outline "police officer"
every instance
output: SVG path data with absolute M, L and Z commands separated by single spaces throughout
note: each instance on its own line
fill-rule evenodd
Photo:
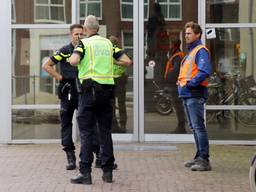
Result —
M 95 16 L 91 15 L 86 17 L 84 24 L 84 28 L 87 38 L 81 40 L 77 47 L 75 48 L 70 60 L 71 65 L 78 65 L 79 75 L 79 79 L 82 84 L 83 90 L 84 91 L 81 95 L 79 101 L 78 114 L 77 118 L 80 131 L 81 144 L 80 161 L 80 174 L 72 178 L 71 179 L 71 183 L 75 183 L 92 184 L 91 175 L 91 165 L 93 161 L 92 147 L 93 117 L 96 117 L 100 134 L 101 156 L 103 174 L 102 178 L 104 182 L 112 182 L 112 172 L 114 163 L 113 146 L 111 135 L 112 117 L 112 109 L 111 100 L 113 96 L 113 89 L 114 85 L 113 74 L 113 58 L 118 60 L 118 64 L 129 65 L 131 64 L 131 60 L 123 55 L 122 51 L 114 52 L 112 43 L 107 39 L 98 35 L 99 25 Z
M 75 147 L 72 138 L 72 120 L 75 109 L 77 109 L 78 105 L 78 93 L 76 87 L 76 81 L 78 74 L 77 67 L 71 66 L 68 60 L 72 53 L 74 48 L 79 41 L 83 36 L 83 26 L 79 24 L 75 24 L 70 26 L 70 34 L 71 42 L 60 49 L 43 64 L 43 69 L 50 74 L 54 78 L 59 81 L 58 94 L 60 101 L 60 111 L 61 133 L 61 141 L 63 146 L 63 150 L 66 152 L 67 158 L 68 163 L 66 167 L 67 170 L 72 170 L 76 168 Z M 95 136 L 94 141 L 95 142 L 94 147 L 94 151 L 98 157 L 96 161 L 96 166 L 100 163 L 99 154 L 99 143 L 97 143 L 98 137 L 99 136 Z M 57 64 L 58 64 L 60 68 L 60 74 L 52 67 Z

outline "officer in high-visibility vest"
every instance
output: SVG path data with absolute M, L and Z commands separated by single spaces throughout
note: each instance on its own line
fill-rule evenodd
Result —
M 185 55 L 180 49 L 181 41 L 181 40 L 177 38 L 171 40 L 171 48 L 170 53 L 171 51 L 171 56 L 168 60 L 166 64 L 166 68 L 164 77 L 165 81 L 165 88 L 171 95 L 173 104 L 178 122 L 177 126 L 173 132 L 172 133 L 178 134 L 182 134 L 186 133 L 185 124 L 185 114 L 181 98 L 179 98 L 177 87 L 177 82 L 179 74 L 181 61 Z
M 185 111 L 187 115 L 188 123 L 193 132 L 197 149 L 196 154 L 193 160 L 185 162 L 185 167 L 189 167 L 193 171 L 207 171 L 211 170 L 211 167 L 209 159 L 209 143 L 207 131 L 205 126 L 204 111 L 204 105 L 207 99 L 208 93 L 207 87 L 208 83 L 207 79 L 211 73 L 212 69 L 210 61 L 210 55 L 208 49 L 203 45 L 201 40 L 202 30 L 200 26 L 196 23 L 192 22 L 185 23 L 185 39 L 188 46 L 188 53 L 185 57 L 182 62 L 178 79 L 178 86 L 179 96 L 182 98 Z
M 114 78 L 115 86 L 113 104 L 112 102 L 113 108 L 113 117 L 112 132 L 115 133 L 125 133 L 126 131 L 127 118 L 126 101 L 126 85 L 128 81 L 128 75 L 126 74 L 127 66 L 115 65 L 114 66 Z M 114 49 L 119 49 L 118 44 L 118 38 L 112 35 L 108 38 L 112 43 L 114 47 Z M 119 117 L 119 121 L 117 120 L 116 113 L 116 109 L 118 109 Z M 117 99 L 118 108 L 116 108 L 116 101 Z
M 112 173 L 114 162 L 113 146 L 111 134 L 112 118 L 112 107 L 111 102 L 113 95 L 114 84 L 113 75 L 113 59 L 117 60 L 117 64 L 130 66 L 132 62 L 121 50 L 117 52 L 113 49 L 112 43 L 107 39 L 98 35 L 99 24 L 95 16 L 91 15 L 86 17 L 84 24 L 84 30 L 87 36 L 87 38 L 81 40 L 81 41 L 75 49 L 70 59 L 70 65 L 78 65 L 79 74 L 77 74 L 82 85 L 83 92 L 80 96 L 79 101 L 78 114 L 77 118 L 80 132 L 81 145 L 80 154 L 80 163 L 79 174 L 71 179 L 71 183 L 75 183 L 92 184 L 91 173 L 91 167 L 93 160 L 92 148 L 93 118 L 95 117 L 98 124 L 100 134 L 101 156 L 101 165 L 103 172 L 102 178 L 104 182 L 112 182 Z

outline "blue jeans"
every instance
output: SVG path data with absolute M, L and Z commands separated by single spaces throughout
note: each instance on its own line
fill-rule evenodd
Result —
M 204 105 L 206 101 L 205 98 L 183 98 L 183 103 L 187 117 L 188 123 L 190 128 L 192 129 L 196 145 L 197 151 L 195 157 L 195 158 L 200 157 L 208 161 L 209 157 L 209 144 L 207 131 L 205 126 L 204 113 Z

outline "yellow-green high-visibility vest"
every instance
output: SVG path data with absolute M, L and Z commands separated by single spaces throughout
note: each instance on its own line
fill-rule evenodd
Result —
M 114 78 L 116 78 L 122 76 L 126 71 L 127 67 L 125 66 L 116 65 L 115 62 L 113 68 L 114 66 Z M 114 52 L 118 52 L 122 50 L 115 45 L 113 45 Z
M 114 84 L 113 75 L 113 46 L 111 42 L 107 39 L 99 36 L 100 35 L 95 35 L 89 38 L 81 40 L 84 46 L 84 56 L 83 58 L 78 65 L 78 68 L 79 72 L 78 76 L 81 82 L 85 79 L 91 79 L 99 83 L 100 84 L 109 84 L 113 85 Z

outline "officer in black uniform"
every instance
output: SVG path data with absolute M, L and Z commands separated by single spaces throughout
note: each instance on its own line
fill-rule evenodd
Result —
M 120 51 L 116 51 L 113 47 L 112 43 L 107 39 L 99 36 L 98 32 L 99 28 L 99 24 L 95 16 L 90 15 L 85 18 L 84 26 L 85 32 L 88 38 L 81 41 L 75 49 L 74 52 L 70 58 L 70 65 L 79 65 L 79 79 L 82 83 L 83 91 L 79 99 L 79 105 L 77 118 L 79 126 L 81 142 L 80 157 L 79 167 L 80 174 L 72 178 L 71 179 L 71 183 L 77 184 L 81 183 L 86 184 L 92 184 L 91 171 L 91 165 L 93 160 L 92 147 L 92 142 L 93 140 L 92 135 L 94 127 L 93 126 L 93 118 L 96 117 L 98 124 L 100 134 L 101 154 L 101 167 L 103 171 L 102 178 L 104 182 L 112 182 L 112 173 L 114 165 L 114 161 L 113 146 L 111 134 L 112 122 L 112 109 L 111 100 L 113 96 L 114 81 L 113 78 L 113 58 L 117 60 L 116 64 L 125 65 L 131 65 L 131 60 L 124 54 Z
M 78 101 L 77 78 L 78 72 L 77 67 L 71 66 L 68 60 L 77 44 L 82 37 L 83 39 L 83 26 L 79 24 L 75 24 L 70 26 L 70 32 L 71 42 L 60 49 L 44 63 L 43 68 L 48 73 L 57 80 L 59 81 L 58 94 L 60 101 L 60 111 L 61 133 L 61 141 L 63 146 L 63 150 L 66 152 L 67 158 L 68 163 L 66 167 L 67 170 L 72 170 L 76 168 L 76 164 L 75 149 L 74 143 L 72 139 L 72 121 L 74 112 L 78 107 Z M 96 167 L 100 167 L 101 163 L 99 155 L 100 148 L 99 146 L 98 135 L 94 133 L 94 140 L 93 151 L 96 155 Z M 60 68 L 60 74 L 52 67 L 58 63 Z

